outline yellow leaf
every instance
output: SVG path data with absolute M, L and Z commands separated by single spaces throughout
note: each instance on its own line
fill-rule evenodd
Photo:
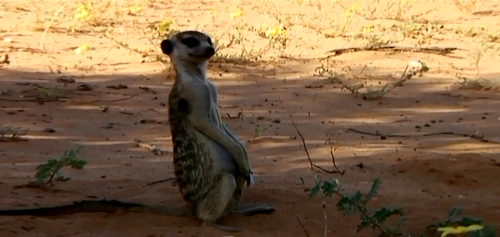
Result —
M 79 3 L 77 8 L 77 12 L 78 10 L 79 12 L 88 8 L 87 7 L 85 4 Z
M 243 15 L 243 11 L 239 9 L 236 10 L 231 13 L 230 14 L 230 18 L 235 18 L 239 17 Z
M 273 36 L 277 34 L 277 30 L 275 29 L 269 29 L 265 32 L 265 36 L 268 37 Z
M 83 54 L 89 49 L 90 45 L 89 44 L 86 44 L 82 45 L 78 47 L 73 51 L 78 54 Z
M 354 11 L 357 7 L 357 5 L 355 2 L 349 9 L 350 11 Z
M 349 16 L 354 12 L 357 7 L 357 5 L 355 2 L 354 4 L 349 7 L 349 8 L 344 11 L 344 14 L 348 16 Z
M 367 26 L 363 26 L 362 29 L 363 32 L 371 32 L 373 30 L 374 26 L 373 25 L 369 25 Z
M 462 226 L 459 226 L 455 228 L 453 227 L 443 227 L 436 229 L 439 231 L 443 232 L 440 237 L 444 237 L 448 235 L 449 234 L 460 234 L 473 231 L 480 230 L 484 228 L 483 226 L 479 225 L 471 225 L 466 227 Z
M 282 24 L 279 25 L 279 26 L 273 29 L 268 28 L 265 33 L 265 36 L 268 37 L 279 35 L 286 37 L 287 35 L 287 34 L 286 30 Z
M 133 14 L 136 14 L 142 11 L 143 7 L 139 5 L 135 6 L 133 6 L 129 8 L 129 12 Z
M 74 16 L 75 19 L 82 19 L 86 18 L 85 19 L 89 17 L 90 15 L 90 13 L 86 11 L 79 13 L 75 15 Z
M 172 21 L 171 19 L 168 19 L 164 20 L 162 22 L 158 23 L 158 30 L 161 32 L 167 31 L 170 27 L 171 23 L 172 25 Z
M 211 7 L 209 11 L 210 14 L 215 14 L 216 12 L 216 11 L 215 7 Z
M 77 19 L 89 20 L 93 16 L 89 8 L 85 5 L 80 3 L 77 9 L 77 11 L 78 13 L 74 15 L 74 18 Z

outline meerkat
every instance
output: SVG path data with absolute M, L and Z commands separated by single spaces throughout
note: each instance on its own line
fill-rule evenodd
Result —
M 199 31 L 182 31 L 161 42 L 162 52 L 170 57 L 176 76 L 174 84 L 169 94 L 168 105 L 169 122 L 173 146 L 173 160 L 176 182 L 185 202 L 194 215 L 203 221 L 203 226 L 210 226 L 228 232 L 238 232 L 244 229 L 216 224 L 218 219 L 232 213 L 247 215 L 271 213 L 275 211 L 274 206 L 267 204 L 252 204 L 245 207 L 237 207 L 245 185 L 249 186 L 253 179 L 253 175 L 245 146 L 240 140 L 222 121 L 218 110 L 217 87 L 207 77 L 207 67 L 209 59 L 216 54 L 212 39 L 207 35 Z

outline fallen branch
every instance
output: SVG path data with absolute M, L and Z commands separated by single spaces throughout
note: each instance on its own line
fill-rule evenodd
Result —
M 449 132 L 440 132 L 434 133 L 416 134 L 402 135 L 390 134 L 383 134 L 377 131 L 375 132 L 371 132 L 363 131 L 351 128 L 348 128 L 347 130 L 355 133 L 372 136 L 377 136 L 383 139 L 390 137 L 408 138 L 418 136 L 429 137 L 429 136 L 450 135 L 465 137 L 466 137 L 483 142 L 492 143 L 499 143 L 499 142 L 488 139 L 483 136 L 479 135 L 463 133 Z
M 332 57 L 340 55 L 344 53 L 352 52 L 367 51 L 390 51 L 397 52 L 399 51 L 429 53 L 434 54 L 445 55 L 449 54 L 453 51 L 457 50 L 457 47 L 429 47 L 425 48 L 415 47 L 390 46 L 369 46 L 365 47 L 354 47 L 335 49 L 326 52 L 334 55 L 329 55 L 329 57 Z
M 66 102 L 63 100 L 61 100 L 57 98 L 47 99 L 36 98 L 32 99 L 14 99 L 4 98 L 0 98 L 0 101 L 17 102 L 35 102 L 39 103 L 52 102 Z
M 176 179 L 172 177 L 173 178 L 168 178 L 160 180 L 150 182 L 143 186 L 143 187 L 150 186 L 165 182 L 172 181 L 173 181 L 173 185 L 174 184 L 176 183 Z
M 35 102 L 39 103 L 52 102 L 67 102 L 67 100 L 60 100 L 64 97 L 57 97 L 59 98 L 41 99 L 43 98 L 23 99 L 14 99 L 4 98 L 0 98 L 0 101 L 17 102 Z M 97 99 L 99 100 L 85 101 L 73 101 L 71 102 L 82 103 L 91 103 L 110 102 L 118 102 L 128 100 L 138 95 L 131 95 L 126 97 L 118 99 L 103 100 Z
M 327 173 L 340 173 L 342 176 L 345 172 L 345 170 L 341 171 L 340 171 L 336 165 L 335 159 L 333 155 L 333 149 L 331 146 L 331 154 L 332 162 L 334 166 L 335 170 L 331 171 L 325 169 L 313 163 L 308 151 L 305 141 L 304 137 L 303 136 L 299 130 L 297 126 L 292 119 L 291 122 L 302 141 L 303 147 L 310 164 L 311 169 L 314 170 L 314 168 L 316 168 Z
M 302 228 L 304 232 L 307 237 L 311 237 L 310 236 L 307 230 L 300 219 L 298 215 L 296 215 L 296 218 Z
M 145 148 L 152 152 L 153 152 L 153 154 L 160 156 L 166 153 L 159 147 L 155 145 L 148 144 L 136 139 L 136 146 L 141 148 Z
M 85 101 L 77 101 L 80 103 L 92 103 L 109 102 L 118 102 L 127 100 L 132 98 L 136 96 L 137 96 L 137 94 L 133 94 L 135 95 L 131 95 L 123 98 L 118 99 L 102 100 Z

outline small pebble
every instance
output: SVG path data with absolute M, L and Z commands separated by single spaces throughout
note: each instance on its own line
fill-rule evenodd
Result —
M 46 128 L 42 131 L 49 133 L 54 133 L 57 131 L 55 129 L 51 128 Z

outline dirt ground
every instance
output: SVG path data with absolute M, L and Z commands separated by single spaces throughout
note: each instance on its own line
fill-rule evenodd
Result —
M 176 30 L 201 29 L 218 39 L 218 45 L 225 45 L 211 63 L 208 74 L 219 87 L 220 111 L 224 121 L 245 141 L 257 183 L 245 191 L 242 202 L 262 202 L 275 205 L 276 213 L 249 217 L 233 216 L 221 219 L 219 223 L 244 228 L 245 232 L 230 234 L 201 227 L 198 220 L 136 213 L 91 214 L 87 213 L 53 217 L 0 217 L 0 236 L 110 236 L 308 236 L 323 236 L 325 221 L 320 197 L 308 201 L 308 193 L 316 180 L 339 179 L 344 193 L 368 192 L 374 177 L 383 180 L 379 192 L 370 205 L 375 208 L 382 205 L 403 206 L 407 222 L 402 228 L 404 236 L 421 234 L 432 221 L 443 219 L 453 206 L 462 206 L 467 213 L 500 228 L 500 191 L 496 179 L 500 171 L 500 95 L 492 90 L 454 89 L 461 77 L 472 79 L 477 77 L 500 80 L 498 62 L 500 37 L 499 4 L 495 1 L 481 1 L 473 8 L 466 8 L 471 1 L 464 1 L 462 10 L 451 1 L 375 1 L 369 5 L 347 1 L 174 1 L 168 0 L 96 1 L 89 7 L 94 17 L 83 22 L 75 19 L 77 4 L 52 1 L 18 1 L 0 1 L 0 55 L 8 54 L 10 63 L 0 63 L 0 125 L 30 129 L 25 141 L 0 142 L 0 209 L 58 205 L 84 199 L 104 198 L 155 204 L 183 205 L 177 187 L 170 181 L 147 186 L 152 181 L 173 178 L 170 134 L 167 121 L 167 96 L 173 82 L 172 72 L 152 57 L 142 57 L 140 52 L 159 47 L 142 33 L 148 24 L 170 18 Z M 364 83 L 378 87 L 398 79 L 410 60 L 422 60 L 431 70 L 407 81 L 378 100 L 364 100 L 351 94 L 329 79 L 316 75 L 318 66 L 334 71 L 349 85 Z M 89 161 L 83 170 L 63 169 L 64 174 L 73 178 L 66 182 L 56 182 L 52 189 L 15 188 L 34 179 L 36 166 L 79 146 L 84 147 L 80 155 Z M 328 57 L 327 51 L 338 48 L 357 47 L 390 39 L 391 45 L 459 48 L 447 55 L 417 52 L 359 51 Z M 329 236 L 375 236 L 376 232 L 369 230 L 356 233 L 359 215 L 344 217 L 334 208 L 338 198 L 326 198 Z M 279 24 L 279 20 L 286 26 L 288 47 L 268 47 L 270 40 L 260 36 L 252 26 L 264 23 L 269 26 Z M 344 175 L 312 171 L 301 140 L 292 124 L 292 118 L 304 137 L 312 162 L 331 171 L 330 146 L 335 146 L 335 161 Z M 161 148 L 164 152 L 160 155 L 137 145 L 136 139 Z M 451 132 L 470 136 L 439 134 L 424 136 L 424 134 Z M 493 47 L 489 50 L 480 47 L 481 41 Z M 231 37 L 236 40 L 228 46 Z

